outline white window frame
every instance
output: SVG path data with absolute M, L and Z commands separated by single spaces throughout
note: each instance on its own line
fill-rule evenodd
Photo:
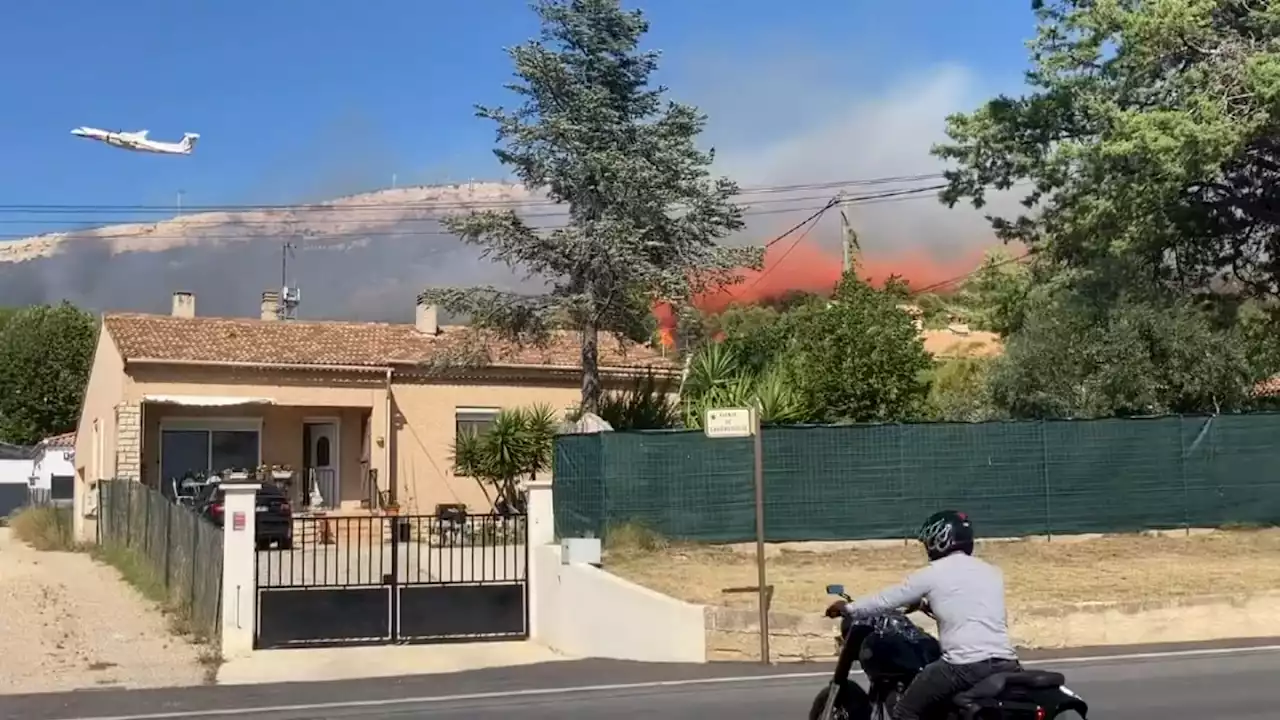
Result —
M 464 418 L 461 416 L 481 416 L 489 422 L 493 422 L 502 410 L 502 408 L 492 407 L 455 407 L 455 441 L 459 438 L 458 427 L 458 422 L 462 420 L 472 420 L 472 418 Z
M 211 433 L 219 430 L 244 432 L 251 431 L 257 433 L 257 457 L 254 467 L 245 469 L 252 471 L 262 464 L 262 453 L 264 417 L 165 417 L 160 420 L 157 444 L 158 469 L 162 474 L 163 462 L 163 435 L 166 430 L 183 431 L 203 431 Z M 206 465 L 212 465 L 212 444 L 210 435 Z M 165 479 L 161 477 L 158 482 L 164 483 Z M 209 472 L 218 472 L 210 467 Z

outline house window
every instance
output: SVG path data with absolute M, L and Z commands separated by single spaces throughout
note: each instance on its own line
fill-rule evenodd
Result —
M 457 408 L 455 412 L 455 439 L 469 433 L 483 434 L 491 428 L 500 410 L 496 408 Z
M 260 465 L 261 435 L 260 422 L 255 420 L 235 421 L 190 420 L 186 421 L 163 421 L 160 435 L 160 462 L 162 487 L 168 490 L 174 480 L 193 473 L 208 474 L 234 469 L 252 470 Z
M 51 478 L 51 499 L 59 501 L 68 501 L 73 499 L 74 495 L 74 476 L 69 476 L 53 475 Z

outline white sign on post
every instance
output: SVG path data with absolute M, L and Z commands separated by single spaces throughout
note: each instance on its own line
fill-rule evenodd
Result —
M 748 437 L 754 434 L 754 424 L 751 410 L 747 408 L 720 408 L 707 410 L 704 421 L 704 434 L 710 438 L 725 438 Z
M 756 408 L 718 408 L 707 410 L 704 419 L 704 433 L 709 439 L 753 437 L 754 472 L 758 587 L 758 601 L 760 630 L 761 660 L 767 666 L 770 662 L 768 605 L 769 601 L 769 589 L 765 559 L 765 529 L 763 461 L 763 440 L 759 425 L 759 419 Z

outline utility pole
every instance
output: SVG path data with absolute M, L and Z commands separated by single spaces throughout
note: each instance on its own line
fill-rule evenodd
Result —
M 860 247 L 858 237 L 850 222 L 848 209 L 851 204 L 848 199 L 846 191 L 841 190 L 839 194 L 840 219 L 842 246 L 842 272 L 847 273 L 853 269 L 855 256 L 860 253 Z

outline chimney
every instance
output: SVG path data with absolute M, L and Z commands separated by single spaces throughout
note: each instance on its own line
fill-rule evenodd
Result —
M 415 326 L 418 332 L 428 335 L 437 335 L 439 332 L 438 317 L 438 309 L 436 305 L 430 304 L 425 302 L 420 299 L 416 305 L 415 320 Z
M 262 292 L 261 301 L 260 319 L 266 321 L 274 321 L 280 319 L 280 295 L 279 291 L 270 290 Z
M 195 298 L 192 293 L 183 291 L 173 293 L 172 299 L 172 307 L 171 314 L 175 317 L 190 318 L 195 317 Z

